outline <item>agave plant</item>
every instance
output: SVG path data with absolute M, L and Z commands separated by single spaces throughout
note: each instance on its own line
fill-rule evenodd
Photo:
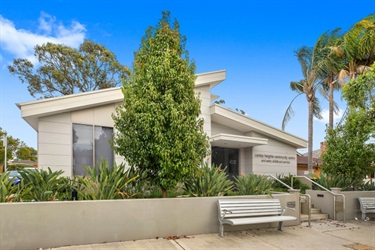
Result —
M 225 169 L 217 168 L 213 165 L 211 168 L 207 164 L 199 169 L 194 177 L 189 179 L 185 181 L 183 189 L 191 196 L 196 197 L 217 196 L 221 196 L 225 195 L 233 189 L 233 185 L 232 181 L 228 179 L 228 175 L 226 174 Z
M 30 191 L 30 187 L 25 188 L 22 181 L 21 180 L 21 184 L 17 185 L 12 184 L 15 177 L 11 178 L 9 178 L 9 173 L 5 173 L 5 174 L 0 175 L 0 202 L 15 202 L 22 201 L 23 197 L 27 195 Z
M 272 187 L 273 183 L 273 181 L 264 176 L 252 174 L 250 174 L 246 176 L 240 176 L 237 178 L 235 178 L 236 187 L 237 189 L 237 193 L 240 195 L 263 195 L 265 194 L 270 195 L 273 189 Z
M 129 178 L 125 173 L 125 169 L 124 165 L 115 165 L 113 169 L 108 167 L 107 162 L 102 160 L 100 164 L 91 168 L 86 166 L 84 167 L 86 171 L 87 175 L 85 176 L 80 176 L 76 177 L 75 181 L 77 188 L 78 198 L 86 200 L 96 200 L 119 199 L 130 198 L 133 194 L 127 192 L 127 186 L 132 182 L 139 176 L 135 175 Z
M 48 170 L 38 169 L 33 170 L 27 169 L 20 171 L 23 183 L 20 183 L 22 187 L 24 184 L 24 188 L 30 188 L 29 199 L 36 201 L 53 201 L 58 200 L 58 196 L 64 192 L 68 189 L 66 178 L 61 176 L 64 172 L 61 170 L 57 171 L 52 171 L 49 167 Z

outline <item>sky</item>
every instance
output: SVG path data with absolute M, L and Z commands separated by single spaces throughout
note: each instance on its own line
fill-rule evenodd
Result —
M 290 81 L 299 81 L 302 77 L 301 69 L 293 52 L 303 46 L 313 46 L 320 35 L 325 32 L 340 27 L 345 32 L 354 24 L 370 14 L 375 13 L 375 0 L 223 0 L 135 0 L 131 1 L 99 0 L 92 1 L 66 0 L 1 0 L 0 5 L 0 127 L 10 135 L 23 141 L 29 146 L 37 148 L 37 133 L 21 117 L 21 112 L 15 104 L 35 100 L 28 92 L 27 85 L 22 83 L 17 77 L 10 74 L 7 68 L 16 58 L 26 58 L 34 62 L 33 49 L 35 45 L 49 42 L 60 43 L 76 48 L 86 39 L 102 44 L 116 55 L 120 63 L 131 67 L 134 57 L 134 52 L 138 50 L 146 30 L 150 26 L 156 26 L 163 10 L 170 10 L 173 19 L 178 19 L 181 34 L 187 37 L 186 48 L 197 67 L 196 74 L 226 69 L 226 81 L 212 89 L 212 93 L 220 96 L 228 108 L 244 110 L 249 117 L 280 129 L 285 111 L 296 93 L 290 90 Z M 293 103 L 294 115 L 286 127 L 285 131 L 307 140 L 307 104 L 305 96 L 300 96 Z M 325 130 L 328 119 L 328 102 L 321 97 L 324 120 L 314 120 L 314 149 L 318 149 L 325 136 Z M 336 92 L 336 100 L 341 110 L 345 110 L 346 106 L 345 101 L 340 98 L 341 92 Z M 302 154 L 308 150 L 301 149 Z M 339 121 L 340 113 L 335 120 Z

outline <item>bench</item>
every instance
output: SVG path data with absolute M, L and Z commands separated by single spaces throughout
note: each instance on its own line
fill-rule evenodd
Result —
M 362 213 L 362 220 L 366 220 L 366 214 L 369 213 L 375 213 L 375 197 L 358 197 L 360 204 L 360 209 Z
M 298 219 L 292 216 L 287 216 L 283 215 L 285 209 L 282 208 L 279 199 L 223 199 L 218 201 L 219 232 L 219 236 L 224 237 L 224 224 L 228 224 L 233 226 L 238 225 L 257 224 L 262 223 L 266 223 L 279 222 L 278 230 L 282 230 L 282 223 L 285 221 L 293 221 Z

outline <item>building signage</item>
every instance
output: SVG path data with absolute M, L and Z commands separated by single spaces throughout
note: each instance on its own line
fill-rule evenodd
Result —
M 288 155 L 284 154 L 264 153 L 256 153 L 255 152 L 254 157 L 255 162 L 259 163 L 268 164 L 287 165 L 295 164 L 296 160 L 296 156 Z

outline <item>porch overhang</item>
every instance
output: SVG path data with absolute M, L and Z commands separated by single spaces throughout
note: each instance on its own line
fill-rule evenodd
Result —
M 241 136 L 237 135 L 220 133 L 220 134 L 213 135 L 209 140 L 210 144 L 215 147 L 236 148 L 243 148 L 257 146 L 261 145 L 265 145 L 268 143 L 268 139 L 253 137 L 245 136 Z

